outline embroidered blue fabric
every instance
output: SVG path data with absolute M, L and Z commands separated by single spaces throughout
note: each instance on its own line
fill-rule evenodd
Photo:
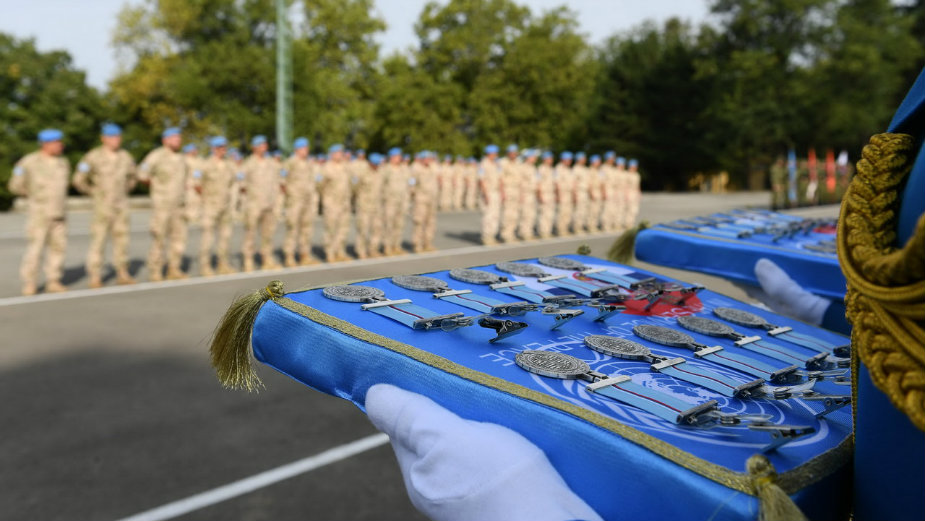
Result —
M 367 388 L 377 383 L 389 383 L 429 397 L 464 418 L 500 424 L 515 430 L 543 449 L 570 487 L 606 519 L 756 519 L 757 499 L 693 472 L 645 446 L 572 414 L 448 372 L 305 317 L 270 301 L 263 306 L 256 321 L 252 338 L 256 359 L 315 389 L 351 401 L 363 410 Z M 449 332 L 414 330 L 374 313 L 361 310 L 359 304 L 329 300 L 318 289 L 288 294 L 288 298 L 353 325 L 440 357 L 448 361 L 601 415 L 684 453 L 694 466 L 715 465 L 737 473 L 745 473 L 745 461 L 769 442 L 769 435 L 738 428 L 722 427 L 708 430 L 680 427 L 643 410 L 585 391 L 586 382 L 548 378 L 523 371 L 513 361 L 521 350 L 555 350 L 580 358 L 600 373 L 631 376 L 634 383 L 664 392 L 692 405 L 714 398 L 725 412 L 770 414 L 773 422 L 814 426 L 816 432 L 767 455 L 780 473 L 791 471 L 846 441 L 851 432 L 850 408 L 843 408 L 818 421 L 814 416 L 822 404 L 797 399 L 782 401 L 734 399 L 649 370 L 647 363 L 612 358 L 588 349 L 581 339 L 594 333 L 626 337 L 646 345 L 657 355 L 683 358 L 744 383 L 753 377 L 694 357 L 691 352 L 650 343 L 632 335 L 632 326 L 646 323 L 677 327 L 673 317 L 691 312 L 689 308 L 675 306 L 660 316 L 623 313 L 604 323 L 593 322 L 593 309 L 555 331 L 549 331 L 549 319 L 533 312 L 519 318 L 530 325 L 523 333 L 490 345 L 494 331 L 474 326 Z M 838 461 L 839 468 L 792 496 L 810 517 L 827 518 L 843 513 L 850 468 L 846 461 Z M 758 309 L 705 290 L 688 302 L 700 315 L 710 317 L 713 306 L 741 307 L 765 317 L 770 321 L 839 345 L 846 343 L 845 337 Z M 396 286 L 387 278 L 360 283 L 382 289 L 390 300 L 407 298 L 440 314 L 466 311 L 460 306 Z M 513 303 L 518 298 L 449 278 L 447 271 L 425 274 L 445 280 L 455 289 L 467 289 Z M 590 257 L 568 256 L 593 268 L 598 267 L 638 278 L 657 276 Z M 501 273 L 492 266 L 476 266 L 555 294 L 567 293 L 530 279 Z M 700 343 L 736 350 L 731 341 L 687 332 Z M 821 381 L 816 388 L 823 393 L 847 394 L 848 388 Z M 579 278 L 580 274 L 544 267 L 545 272 Z M 776 367 L 782 363 L 755 353 L 748 354 Z
M 768 258 L 778 265 L 806 290 L 819 295 L 840 300 L 845 296 L 846 280 L 839 267 L 836 255 L 806 249 L 805 245 L 835 239 L 833 234 L 811 232 L 807 235 L 800 234 L 793 238 L 782 238 L 775 243 L 771 234 L 755 234 L 750 237 L 736 239 L 713 237 L 694 231 L 677 230 L 658 225 L 640 231 L 636 237 L 635 254 L 638 259 L 649 263 L 711 274 L 749 285 L 760 286 L 753 269 L 759 258 Z

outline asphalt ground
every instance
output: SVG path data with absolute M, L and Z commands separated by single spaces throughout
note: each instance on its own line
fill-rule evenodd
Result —
M 19 298 L 18 264 L 25 244 L 23 214 L 0 214 L 0 266 L 7 275 L 0 280 L 0 450 L 0 520 L 113 520 L 148 512 L 135 519 L 182 519 L 187 520 L 424 519 L 410 504 L 391 448 L 360 411 L 344 401 L 319 393 L 263 367 L 259 369 L 267 388 L 258 394 L 226 391 L 218 384 L 208 362 L 207 341 L 218 319 L 233 299 L 279 277 L 289 289 L 335 282 L 476 265 L 504 260 L 575 252 L 580 245 L 588 245 L 593 255 L 604 256 L 615 236 L 605 234 L 563 238 L 485 248 L 478 245 L 478 213 L 470 212 L 443 213 L 438 218 L 437 252 L 291 269 L 169 282 L 87 289 L 82 263 L 89 239 L 89 212 L 69 214 L 69 243 L 66 264 L 69 293 Z M 641 218 L 656 222 L 768 202 L 768 193 L 733 194 L 644 194 Z M 132 214 L 131 269 L 140 280 L 146 279 L 143 266 L 148 242 L 146 210 Z M 636 263 L 643 267 L 744 299 L 742 290 L 719 278 Z M 825 207 L 799 212 L 806 215 L 836 215 L 837 207 Z M 194 256 L 199 233 L 192 230 L 188 252 Z M 240 246 L 240 232 L 237 228 L 233 248 Z M 199 268 L 187 261 L 193 273 Z

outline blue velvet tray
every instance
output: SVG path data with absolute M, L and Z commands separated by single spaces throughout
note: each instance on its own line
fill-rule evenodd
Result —
M 655 225 L 651 228 L 640 231 L 636 237 L 635 254 L 638 259 L 649 263 L 710 274 L 755 286 L 759 285 L 754 273 L 754 265 L 761 257 L 772 260 L 808 291 L 829 298 L 843 299 L 846 291 L 846 281 L 839 267 L 836 254 L 809 250 L 807 246 L 834 239 L 834 233 L 820 233 L 815 231 L 773 241 L 773 235 L 758 233 L 746 238 L 733 238 L 710 235 L 708 229 L 703 232 L 673 229 L 662 225 Z
M 473 326 L 449 332 L 414 330 L 353 304 L 326 299 L 320 288 L 292 293 L 265 303 L 256 320 L 252 338 L 256 359 L 319 391 L 349 400 L 363 410 L 366 390 L 375 383 L 389 383 L 426 395 L 464 418 L 501 424 L 519 432 L 543 449 L 569 485 L 605 518 L 754 519 L 757 515 L 757 502 L 745 470 L 745 461 L 768 442 L 767 434 L 726 427 L 707 430 L 679 427 L 642 410 L 585 392 L 585 382 L 551 379 L 523 371 L 513 361 L 522 350 L 556 350 L 580 358 L 602 373 L 630 375 L 635 383 L 655 387 L 691 403 L 716 398 L 725 412 L 766 412 L 777 423 L 812 425 L 817 431 L 767 455 L 780 474 L 780 484 L 810 517 L 831 518 L 847 509 L 844 495 L 850 475 L 851 408 L 845 407 L 818 421 L 813 417 L 822 405 L 797 399 L 782 401 L 753 400 L 748 402 L 722 396 L 662 374 L 650 372 L 646 363 L 611 358 L 586 348 L 581 339 L 590 333 L 623 336 L 647 345 L 656 354 L 682 357 L 746 381 L 752 378 L 694 358 L 689 352 L 648 343 L 632 334 L 632 325 L 647 323 L 674 326 L 674 317 L 692 312 L 712 318 L 711 308 L 721 306 L 739 307 L 834 344 L 848 343 L 845 337 L 761 310 L 708 290 L 698 293 L 684 308 L 659 303 L 650 315 L 635 307 L 602 323 L 593 321 L 594 309 L 551 332 L 548 318 L 533 312 L 519 318 L 530 325 L 523 333 L 490 345 L 491 330 Z M 388 278 L 362 282 L 384 290 L 389 299 L 408 298 L 438 313 L 475 312 L 392 284 Z M 639 277 L 658 276 L 601 260 L 577 255 L 569 257 L 589 265 Z M 451 279 L 445 271 L 427 274 L 447 281 L 453 289 L 470 289 L 477 293 L 489 293 L 488 288 Z M 531 280 L 499 272 L 492 266 L 476 266 L 554 293 L 566 293 Z M 690 333 L 698 342 L 731 348 L 731 341 Z M 821 381 L 818 391 L 839 394 L 851 392 L 848 388 Z M 490 291 L 496 299 L 514 302 L 516 298 Z M 581 276 L 544 266 L 548 273 Z

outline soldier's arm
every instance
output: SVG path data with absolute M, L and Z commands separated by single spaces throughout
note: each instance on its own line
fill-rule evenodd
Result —
M 128 152 L 126 152 L 129 162 L 129 170 L 127 174 L 126 187 L 126 192 L 129 193 L 135 188 L 138 182 L 138 168 L 134 160 Z
M 92 171 L 90 160 L 89 153 L 82 157 L 78 163 L 73 176 L 72 185 L 80 192 L 84 194 L 91 194 L 94 189 L 90 180 L 90 174 Z
M 151 181 L 151 176 L 155 165 L 154 164 L 157 158 L 157 149 L 147 154 L 137 169 L 137 178 L 140 183 L 148 185 Z
M 20 160 L 13 168 L 12 175 L 8 183 L 8 188 L 10 192 L 16 195 L 28 198 L 26 177 L 28 176 L 28 171 L 24 161 Z

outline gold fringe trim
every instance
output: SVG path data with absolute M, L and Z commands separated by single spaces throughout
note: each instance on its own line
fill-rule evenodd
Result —
M 750 457 L 746 463 L 746 469 L 749 475 L 754 490 L 753 494 L 760 499 L 760 508 L 759 521 L 809 521 L 788 495 L 778 485 L 779 476 L 772 464 L 765 456 L 757 454 Z
M 837 238 L 839 262 L 847 280 L 846 306 L 848 319 L 852 324 L 853 374 L 857 382 L 857 364 L 865 363 L 875 386 L 888 396 L 892 404 L 908 416 L 918 429 L 925 431 L 925 215 L 919 217 L 913 236 L 903 248 L 895 248 L 899 203 L 899 189 L 912 167 L 915 153 L 913 137 L 903 134 L 879 134 L 872 137 L 857 165 L 857 173 L 845 195 L 839 220 Z
M 460 365 L 434 354 L 369 331 L 288 298 L 277 298 L 274 303 L 300 316 L 354 338 L 406 356 L 411 359 L 447 373 L 568 414 L 615 434 L 701 476 L 732 489 L 751 495 L 757 494 L 750 474 L 734 472 L 724 467 L 697 457 L 666 442 L 600 414 L 548 395 Z M 848 436 L 841 444 L 778 476 L 777 487 L 789 494 L 794 493 L 825 478 L 849 462 L 853 451 L 853 440 Z
M 626 264 L 632 260 L 634 256 L 634 249 L 636 237 L 639 232 L 648 228 L 651 224 L 647 221 L 643 220 L 633 227 L 625 231 L 616 239 L 608 252 L 607 258 L 612 261 L 617 263 Z
M 254 370 L 251 343 L 251 335 L 257 315 L 263 304 L 269 300 L 277 300 L 284 296 L 282 281 L 273 280 L 264 288 L 234 301 L 222 318 L 213 334 L 210 346 L 211 362 L 221 383 L 227 388 L 243 389 L 254 393 L 264 386 Z

